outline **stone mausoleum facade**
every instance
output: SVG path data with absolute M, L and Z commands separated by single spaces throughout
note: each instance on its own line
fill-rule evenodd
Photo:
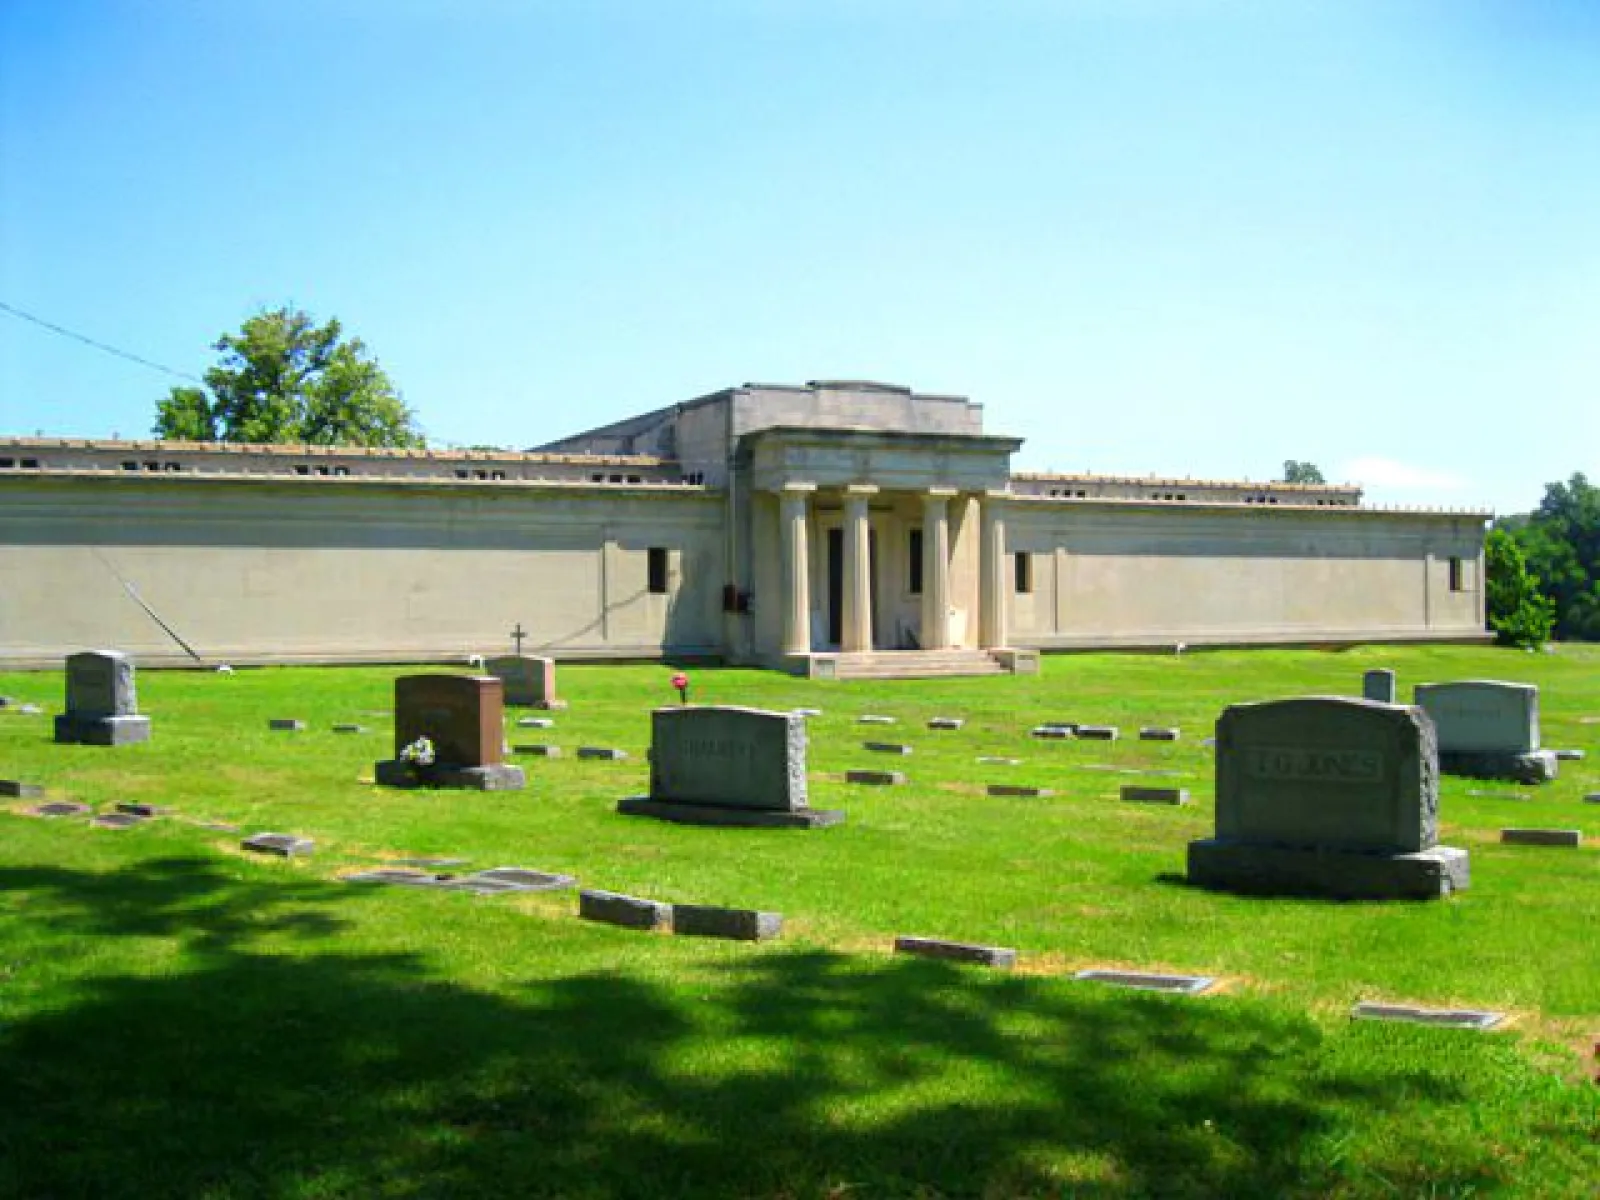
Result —
M 861 380 L 792 386 L 744 384 L 519 453 L 0 438 L 0 665 L 53 665 L 82 647 L 116 646 L 144 665 L 192 663 L 183 642 L 207 663 L 425 661 L 504 651 L 518 629 L 524 651 L 572 659 L 707 656 L 827 677 L 1034 670 L 1038 651 L 1174 646 L 1478 640 L 1484 636 L 1483 541 L 1488 512 L 1369 509 L 1355 487 L 1011 472 L 1022 439 L 985 433 L 980 405 Z

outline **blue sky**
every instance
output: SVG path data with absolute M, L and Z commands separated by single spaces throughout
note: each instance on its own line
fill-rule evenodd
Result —
M 1280 0 L 987 0 L 652 0 L 567 3 L 413 0 L 12 1 L 0 5 L 0 301 L 194 376 L 213 361 L 211 342 L 259 309 L 289 303 L 341 321 L 382 361 L 435 443 L 525 445 L 744 381 L 868 378 L 969 395 L 985 405 L 989 430 L 1026 436 L 1022 468 L 1270 479 L 1286 458 L 1308 459 L 1386 502 L 1529 509 L 1548 482 L 1581 470 L 1600 478 L 1600 5 L 1584 0 Z M 0 313 L 0 431 L 142 437 L 172 379 Z

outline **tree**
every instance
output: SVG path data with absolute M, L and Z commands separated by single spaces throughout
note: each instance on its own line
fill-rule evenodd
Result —
M 158 404 L 153 433 L 162 438 L 240 442 L 411 447 L 425 444 L 409 410 L 399 398 L 389 378 L 359 339 L 342 340 L 342 327 L 336 318 L 319 327 L 306 312 L 285 307 L 260 313 L 246 320 L 237 334 L 225 334 L 213 345 L 221 360 L 204 374 L 208 393 L 193 387 L 175 388 Z
M 1325 484 L 1326 480 L 1318 467 L 1309 461 L 1285 460 L 1283 471 L 1283 482 L 1295 484 Z
M 1541 592 L 1539 578 L 1530 572 L 1517 539 L 1504 529 L 1494 528 L 1488 533 L 1485 543 L 1486 601 L 1488 624 L 1502 644 L 1535 647 L 1548 642 L 1555 620 L 1555 604 Z
M 1582 473 L 1575 473 L 1567 483 L 1550 483 L 1538 509 L 1514 523 L 1508 521 L 1531 568 L 1543 582 L 1542 587 L 1554 602 L 1556 617 L 1555 633 L 1563 639 L 1600 641 L 1600 489 L 1590 484 Z

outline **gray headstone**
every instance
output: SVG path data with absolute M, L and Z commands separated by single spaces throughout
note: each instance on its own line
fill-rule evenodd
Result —
M 627 752 L 616 748 L 584 746 L 578 748 L 577 755 L 579 759 L 590 759 L 614 761 L 621 761 L 627 759 Z
M 862 746 L 867 751 L 905 756 L 913 753 L 913 748 L 908 745 L 894 743 L 866 742 Z
M 1396 702 L 1396 673 L 1389 669 L 1373 669 L 1365 672 L 1363 679 L 1363 698 L 1375 702 L 1392 704 Z
M 1033 728 L 1030 733 L 1032 737 L 1041 739 L 1058 740 L 1069 740 L 1075 735 L 1072 727 L 1051 725 L 1042 725 Z
M 782 917 L 779 913 L 701 905 L 673 904 L 672 909 L 672 921 L 674 932 L 681 935 L 714 937 L 749 941 L 768 940 L 778 936 L 782 927 Z
M 546 744 L 517 744 L 512 747 L 513 754 L 536 756 L 550 758 L 558 758 L 562 756 L 561 746 Z
M 363 734 L 368 732 L 368 727 L 359 724 L 349 723 L 340 723 L 332 725 L 332 732 L 339 734 Z
M 987 788 L 987 795 L 994 797 L 1014 797 L 1037 798 L 1053 796 L 1053 791 L 1049 788 L 1010 784 L 989 784 Z
M 1441 754 L 1523 754 L 1540 749 L 1539 694 L 1535 685 L 1494 681 L 1463 681 L 1416 686 L 1414 701 L 1428 713 L 1437 731 L 1438 747 Z
M 1009 969 L 1015 966 L 1017 959 L 1016 949 L 912 936 L 897 936 L 894 943 L 895 952 L 950 961 L 973 963 L 1001 969 Z
M 601 890 L 583 889 L 579 895 L 579 916 L 584 919 L 638 929 L 670 929 L 672 922 L 672 905 Z
M 1553 751 L 1558 761 L 1582 761 L 1586 759 L 1586 754 L 1585 750 L 1577 748 L 1564 748 Z
M 652 712 L 651 795 L 653 800 L 794 812 L 807 807 L 807 741 L 805 721 L 792 713 L 731 706 L 668 706 Z
M 953 731 L 963 729 L 964 719 L 951 717 L 935 717 L 928 720 L 927 727 L 931 730 Z
M 1583 798 L 1584 802 L 1600 804 L 1600 792 L 1585 793 Z
M 1177 727 L 1144 727 L 1139 730 L 1139 740 L 1146 741 L 1176 742 L 1180 739 L 1181 733 Z
M 1189 879 L 1196 884 L 1237 890 L 1301 892 L 1346 897 L 1436 897 L 1468 885 L 1466 852 L 1438 846 L 1438 763 L 1432 723 L 1420 709 L 1338 697 L 1315 697 L 1231 706 L 1218 720 L 1216 734 L 1216 836 L 1189 844 Z
M 1078 725 L 1074 731 L 1076 738 L 1083 740 L 1100 740 L 1113 741 L 1119 739 L 1120 733 L 1118 727 L 1091 725 Z
M 488 659 L 485 664 L 486 673 L 501 679 L 504 686 L 503 704 L 520 707 L 555 708 L 563 706 L 556 696 L 554 660 L 544 657 L 521 655 L 506 655 Z
M 304 720 L 293 718 L 270 718 L 269 723 L 269 729 L 273 731 L 292 731 L 297 732 L 306 730 L 307 726 Z
M 150 740 L 150 719 L 138 714 L 134 664 L 121 652 L 96 650 L 76 653 L 66 658 L 66 712 L 55 719 L 55 741 L 68 744 L 117 745 L 141 743 Z

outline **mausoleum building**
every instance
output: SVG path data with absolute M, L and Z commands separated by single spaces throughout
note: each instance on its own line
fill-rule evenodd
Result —
M 84 646 L 116 645 L 144 664 L 452 660 L 505 649 L 515 628 L 526 651 L 564 658 L 714 657 L 822 676 L 1033 670 L 1039 651 L 1173 646 L 1478 640 L 1484 636 L 1482 552 L 1487 512 L 1368 508 L 1358 487 L 1011 472 L 1022 439 L 984 432 L 982 407 L 966 399 L 862 381 L 820 381 L 797 387 L 747 383 L 521 452 L 413 450 L 0 438 L 0 663 L 52 665 Z

